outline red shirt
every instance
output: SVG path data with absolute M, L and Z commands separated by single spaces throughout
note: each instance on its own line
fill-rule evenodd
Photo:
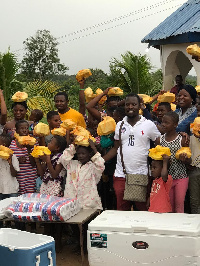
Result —
M 153 181 L 151 189 L 150 198 L 150 206 L 148 211 L 153 212 L 161 213 L 165 213 L 172 212 L 172 209 L 170 201 L 169 192 L 171 188 L 173 180 L 171 175 L 169 175 L 168 178 L 167 182 L 164 182 L 161 176 L 160 178 L 153 180 Z
M 183 89 L 184 84 L 180 84 L 179 88 L 176 84 L 172 89 L 171 87 L 170 93 L 173 93 L 177 96 L 180 90 Z

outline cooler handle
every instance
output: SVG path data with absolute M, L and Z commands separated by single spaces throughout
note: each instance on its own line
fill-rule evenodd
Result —
M 40 262 L 40 255 L 37 255 L 36 258 L 37 262 L 36 260 L 36 266 L 39 266 Z
M 50 260 L 50 264 L 47 266 L 53 266 L 53 259 L 51 255 L 53 253 L 50 251 L 48 251 L 48 259 Z

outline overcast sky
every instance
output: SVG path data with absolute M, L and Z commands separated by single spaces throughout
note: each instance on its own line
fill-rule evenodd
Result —
M 27 38 L 34 35 L 37 30 L 48 29 L 54 37 L 58 37 L 59 45 L 59 55 L 61 62 L 69 67 L 68 74 L 74 74 L 79 70 L 85 68 L 99 68 L 109 73 L 109 61 L 114 57 L 118 58 L 128 50 L 135 54 L 139 53 L 144 54 L 148 44 L 141 44 L 141 39 L 146 35 L 186 1 L 182 0 L 82 0 L 1 0 L 0 33 L 1 38 L 0 43 L 0 52 L 6 52 L 9 46 L 12 52 L 23 48 L 23 41 Z M 160 63 L 159 50 L 151 47 L 148 54 L 155 68 L 160 68 Z M 24 50 L 16 52 L 20 61 L 21 60 Z

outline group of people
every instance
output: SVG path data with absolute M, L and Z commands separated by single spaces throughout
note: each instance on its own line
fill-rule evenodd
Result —
M 145 105 L 141 97 L 133 93 L 126 95 L 123 100 L 118 96 L 108 96 L 109 88 L 86 104 L 84 93 L 85 79 L 80 82 L 79 99 L 79 112 L 69 107 L 68 95 L 64 92 L 57 93 L 54 97 L 56 111 L 47 112 L 47 120 L 50 131 L 60 127 L 61 123 L 67 119 L 71 119 L 76 125 L 87 129 L 96 141 L 89 140 L 89 146 L 76 145 L 72 134 L 67 129 L 66 136 L 51 135 L 45 136 L 37 136 L 37 145 L 47 146 L 51 152 L 51 155 L 45 155 L 35 158 L 31 155 L 33 147 L 29 145 L 21 145 L 16 138 L 15 133 L 21 136 L 34 135 L 34 127 L 43 117 L 43 112 L 37 109 L 33 110 L 28 120 L 26 119 L 27 107 L 26 102 L 15 102 L 12 107 L 14 119 L 7 122 L 7 111 L 2 91 L 0 91 L 1 109 L 0 126 L 0 144 L 10 148 L 14 152 L 8 160 L 0 159 L 0 199 L 27 193 L 39 192 L 45 194 L 75 198 L 79 198 L 82 208 L 129 210 L 137 210 L 157 212 L 175 212 L 182 213 L 189 210 L 184 210 L 185 197 L 190 203 L 191 213 L 200 213 L 200 137 L 191 134 L 190 125 L 200 113 L 199 97 L 194 87 L 182 83 L 171 89 L 176 95 L 176 110 L 172 112 L 170 102 L 160 102 L 152 112 L 150 104 Z M 124 199 L 124 195 L 126 180 L 126 174 L 149 175 L 149 183 L 145 202 L 129 201 Z M 111 116 L 117 124 L 114 132 L 108 135 L 98 136 L 96 128 L 105 116 Z M 171 156 L 163 155 L 163 160 L 151 160 L 148 156 L 150 148 L 158 145 L 170 148 Z M 175 154 L 180 148 L 188 146 L 191 148 L 192 155 L 190 159 L 183 153 L 177 160 Z M 105 95 L 107 99 L 103 106 L 99 102 Z M 37 180 L 41 180 L 40 188 L 36 186 Z M 152 98 L 156 100 L 162 91 Z M 190 197 L 186 197 L 188 186 Z M 143 115 L 139 115 L 142 110 Z

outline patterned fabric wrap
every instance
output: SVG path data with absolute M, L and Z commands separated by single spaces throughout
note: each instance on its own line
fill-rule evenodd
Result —
M 175 111 L 179 116 L 179 121 L 178 125 L 176 129 L 177 132 L 185 132 L 191 135 L 190 132 L 190 126 L 189 128 L 190 123 L 192 123 L 197 116 L 197 110 L 195 106 L 191 106 L 193 107 L 187 109 L 187 110 L 183 115 L 181 108 L 175 110 Z
M 16 220 L 33 221 L 65 221 L 69 219 L 80 211 L 80 205 L 77 199 L 70 199 L 58 197 L 51 196 L 37 193 L 29 193 L 18 197 L 16 201 L 12 204 L 8 206 L 5 212 L 5 216 L 12 218 Z
M 49 180 L 58 182 L 62 183 L 64 177 L 66 173 L 66 171 L 64 170 L 61 171 L 56 179 L 54 179 L 52 178 L 48 168 L 47 168 L 42 179 L 44 183 L 48 183 Z M 51 155 L 51 163 L 54 169 L 55 169 L 56 166 L 60 157 L 62 154 L 63 153 L 58 153 L 54 155 Z
M 61 193 L 62 189 L 61 184 L 60 182 L 56 182 L 56 180 L 51 181 L 50 179 L 48 182 L 49 183 L 44 183 L 44 182 L 41 184 L 40 191 L 41 194 L 48 194 L 56 196 L 61 196 Z

